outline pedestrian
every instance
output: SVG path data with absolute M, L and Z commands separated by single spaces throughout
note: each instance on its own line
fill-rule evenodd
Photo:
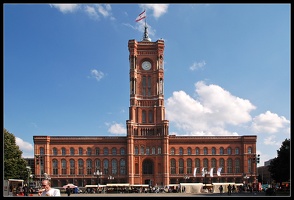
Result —
M 69 185 L 66 189 L 67 196 L 70 196 L 71 192 L 70 186 Z
M 232 188 L 233 187 L 229 184 L 227 188 L 228 188 L 228 195 L 231 195 Z
M 28 188 L 27 184 L 24 184 L 23 189 L 24 196 L 28 196 Z
M 55 188 L 52 188 L 51 185 L 50 181 L 46 179 L 42 181 L 42 189 L 39 190 L 38 195 L 39 196 L 61 196 L 60 194 L 60 190 Z
M 236 188 L 234 184 L 232 188 L 232 193 L 235 193 L 236 192 Z
M 224 193 L 223 192 L 223 186 L 221 184 L 219 187 L 220 194 Z

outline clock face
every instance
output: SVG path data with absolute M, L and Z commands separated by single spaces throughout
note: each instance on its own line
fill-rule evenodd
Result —
M 142 64 L 142 68 L 145 70 L 150 70 L 151 68 L 151 63 L 148 61 L 144 61 Z

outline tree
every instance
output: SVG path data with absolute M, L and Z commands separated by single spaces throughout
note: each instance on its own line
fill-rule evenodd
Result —
M 18 179 L 27 179 L 27 173 L 28 173 L 26 168 L 27 164 L 26 160 L 22 158 L 22 152 L 16 144 L 15 136 L 4 128 L 4 180 L 11 179 L 11 178 Z
M 290 179 L 290 139 L 286 139 L 282 144 L 279 150 L 277 150 L 277 152 L 278 156 L 272 160 L 268 168 L 269 173 L 270 171 L 271 177 L 274 181 L 275 180 L 276 183 L 280 183 L 280 184 L 285 181 L 289 181 Z

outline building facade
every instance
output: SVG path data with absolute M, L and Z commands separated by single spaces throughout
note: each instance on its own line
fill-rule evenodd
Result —
M 53 186 L 60 187 L 68 183 L 73 183 L 79 186 L 98 184 L 114 183 L 145 184 L 161 186 L 186 182 L 200 183 L 229 182 L 243 183 L 249 181 L 247 177 L 251 177 L 251 182 L 256 179 L 256 144 L 257 136 L 178 136 L 169 134 L 169 122 L 165 117 L 164 94 L 164 40 L 159 40 L 152 42 L 148 35 L 146 25 L 142 41 L 128 40 L 129 60 L 129 79 L 130 95 L 129 118 L 126 122 L 127 134 L 121 137 L 111 136 L 34 136 L 35 170 L 35 179 L 40 180 L 45 178 L 44 173 L 50 178 Z

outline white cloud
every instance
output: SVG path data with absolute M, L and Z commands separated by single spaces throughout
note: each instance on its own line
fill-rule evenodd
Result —
M 77 10 L 78 8 L 79 10 L 80 5 L 76 4 L 50 4 L 51 7 L 54 7 L 61 11 L 62 13 L 66 13 L 71 12 L 71 13 Z
M 113 134 L 126 134 L 126 130 L 125 125 L 124 125 L 120 123 L 113 123 L 115 124 L 111 124 L 109 130 L 108 128 L 108 132 L 112 133 Z
M 175 124 L 178 129 L 184 131 L 184 134 L 193 135 L 238 135 L 237 133 L 226 130 L 226 125 L 233 125 L 238 126 L 243 123 L 247 123 L 251 121 L 250 111 L 256 108 L 249 100 L 244 99 L 234 96 L 219 86 L 211 84 L 210 86 L 201 81 L 195 84 L 196 89 L 195 91 L 198 97 L 197 99 L 194 99 L 183 91 L 178 91 L 174 92 L 172 97 L 168 98 L 166 102 L 166 115 L 170 122 Z
M 18 137 L 15 137 L 17 147 L 18 145 L 19 147 L 19 148 L 22 152 L 22 157 L 25 158 L 30 158 L 34 157 L 33 152 L 34 148 L 33 145 L 28 142 L 26 142 L 22 139 Z
M 191 66 L 188 68 L 192 71 L 197 70 L 203 68 L 206 64 L 206 62 L 204 61 L 200 61 L 202 62 L 197 62 L 199 63 L 195 62 L 191 65 L 193 66 Z
M 255 132 L 260 133 L 271 133 L 269 134 L 275 133 L 279 133 L 277 132 L 284 133 L 288 133 L 289 129 L 290 121 L 285 118 L 286 117 L 281 116 L 281 117 L 276 114 L 269 111 L 266 111 L 266 113 L 263 113 L 253 118 L 252 126 L 252 130 Z
M 158 18 L 167 12 L 169 5 L 170 4 L 141 4 L 140 6 L 142 9 L 147 8 L 148 10 L 152 10 L 153 12 L 153 16 L 156 18 Z M 147 14 L 148 16 L 148 13 L 146 10 Z
M 92 69 L 91 72 L 91 77 L 93 77 L 98 81 L 99 81 L 104 77 L 104 73 L 95 69 Z
M 95 19 L 99 19 L 99 16 L 94 7 L 86 5 L 85 8 L 85 12 L 91 17 L 89 18 Z

